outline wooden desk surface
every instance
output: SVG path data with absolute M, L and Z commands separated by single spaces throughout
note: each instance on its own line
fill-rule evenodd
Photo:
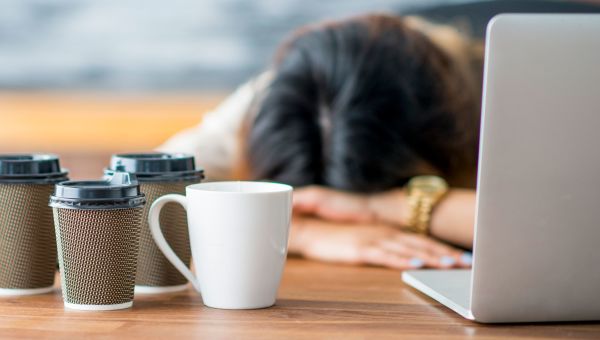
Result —
M 521 325 L 481 325 L 464 319 L 403 284 L 398 271 L 376 268 L 335 266 L 291 258 L 287 264 L 276 306 L 267 309 L 241 311 L 221 310 L 204 307 L 200 297 L 191 290 L 160 296 L 136 296 L 132 310 L 93 312 L 65 310 L 60 293 L 18 298 L 0 298 L 0 338 L 103 338 L 118 337 L 130 339 L 143 339 L 164 338 L 168 339 L 193 338 L 226 339 L 257 338 L 265 339 L 326 338 L 360 339 L 399 338 L 431 339 L 474 338 L 496 339 L 505 338 L 583 338 L 600 339 L 600 323 L 584 323 Z

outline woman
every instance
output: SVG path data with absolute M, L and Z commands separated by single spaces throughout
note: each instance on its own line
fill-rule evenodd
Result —
M 447 27 L 433 25 L 418 19 L 383 15 L 369 15 L 302 28 L 279 48 L 273 68 L 240 88 L 196 127 L 179 133 L 160 147 L 159 151 L 192 153 L 211 179 L 267 179 L 291 184 L 299 188 L 295 193 L 290 252 L 314 259 L 344 263 L 377 265 L 403 269 L 423 267 L 443 268 L 470 266 L 469 255 L 449 244 L 469 249 L 473 236 L 474 190 L 478 136 L 479 86 L 470 44 L 455 31 Z M 414 199 L 403 187 L 413 177 L 426 174 L 441 176 L 452 187 L 426 214 L 426 235 L 412 233 L 402 229 L 415 219 Z

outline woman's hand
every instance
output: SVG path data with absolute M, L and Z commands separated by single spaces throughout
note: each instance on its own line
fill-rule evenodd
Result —
M 469 254 L 425 236 L 408 233 L 386 225 L 373 225 L 361 224 L 349 225 L 337 224 L 319 219 L 294 216 L 292 237 L 290 243 L 290 252 L 297 253 L 307 258 L 324 261 L 351 264 L 364 264 L 388 267 L 404 270 L 424 267 L 439 268 L 469 267 L 471 262 Z

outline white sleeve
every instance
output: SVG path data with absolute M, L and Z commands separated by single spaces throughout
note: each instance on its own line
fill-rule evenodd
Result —
M 235 164 L 238 159 L 240 150 L 240 129 L 250 111 L 249 109 L 256 95 L 266 89 L 271 79 L 271 72 L 265 72 L 258 77 L 240 87 L 215 109 L 205 114 L 201 123 L 194 127 L 182 131 L 173 136 L 162 145 L 158 147 L 156 151 L 173 153 L 180 152 L 194 155 L 197 167 L 204 168 L 207 179 L 212 180 L 230 179 Z

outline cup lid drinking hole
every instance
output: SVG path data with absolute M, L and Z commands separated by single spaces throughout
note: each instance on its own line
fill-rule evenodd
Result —
M 50 199 L 50 206 L 59 208 L 92 210 L 101 209 L 112 209 L 135 208 L 144 205 L 146 201 L 145 196 L 140 190 L 140 187 L 135 175 L 126 172 L 122 172 L 122 166 L 109 177 L 105 180 L 75 181 L 67 181 L 59 183 L 55 186 L 55 190 Z

